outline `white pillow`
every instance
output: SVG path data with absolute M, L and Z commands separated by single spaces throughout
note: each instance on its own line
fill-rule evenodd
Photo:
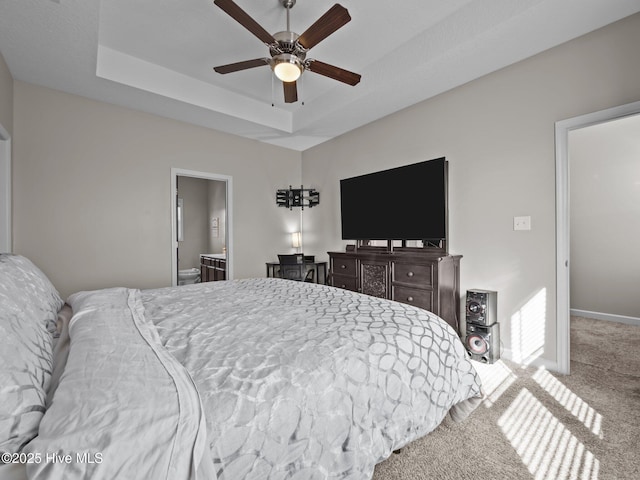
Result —
M 52 334 L 47 330 L 47 326 L 54 322 L 63 302 L 55 288 L 47 278 L 34 264 L 24 257 L 11 254 L 0 254 L 0 355 L 0 452 L 16 453 L 37 434 L 39 424 L 45 410 L 46 394 L 51 377 L 53 348 Z

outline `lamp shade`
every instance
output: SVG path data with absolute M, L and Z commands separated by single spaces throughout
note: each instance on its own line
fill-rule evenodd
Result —
M 291 237 L 292 247 L 296 248 L 300 248 L 301 246 L 301 233 L 299 232 L 292 232 Z

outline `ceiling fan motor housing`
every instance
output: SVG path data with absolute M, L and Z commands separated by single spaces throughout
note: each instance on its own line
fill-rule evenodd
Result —
M 286 53 L 295 55 L 303 61 L 306 56 L 306 50 L 296 42 L 299 36 L 297 33 L 290 31 L 282 31 L 274 34 L 273 37 L 277 40 L 277 45 L 270 46 L 270 52 L 272 56 L 282 53 Z

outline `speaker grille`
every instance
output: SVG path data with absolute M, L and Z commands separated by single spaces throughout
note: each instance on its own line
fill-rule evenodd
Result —
M 489 326 L 480 325 L 468 323 L 466 333 L 465 346 L 470 355 L 471 359 L 484 363 L 493 363 L 500 359 L 500 335 L 499 324 L 497 322 Z
M 483 325 L 490 325 L 497 322 L 497 292 L 485 290 L 468 290 L 466 300 L 466 319 L 467 323 L 471 323 Z
M 488 352 L 490 347 L 486 337 L 480 334 L 473 334 L 468 336 L 466 341 L 468 349 L 470 353 L 478 355 L 482 355 Z

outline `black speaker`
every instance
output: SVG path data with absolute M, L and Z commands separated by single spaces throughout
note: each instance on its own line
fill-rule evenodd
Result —
M 483 325 L 491 325 L 497 322 L 497 291 L 481 290 L 476 289 L 467 291 L 466 300 L 466 322 Z
M 484 363 L 494 363 L 500 359 L 500 334 L 499 323 L 495 323 L 489 326 L 467 323 L 466 332 L 465 346 L 472 359 Z

